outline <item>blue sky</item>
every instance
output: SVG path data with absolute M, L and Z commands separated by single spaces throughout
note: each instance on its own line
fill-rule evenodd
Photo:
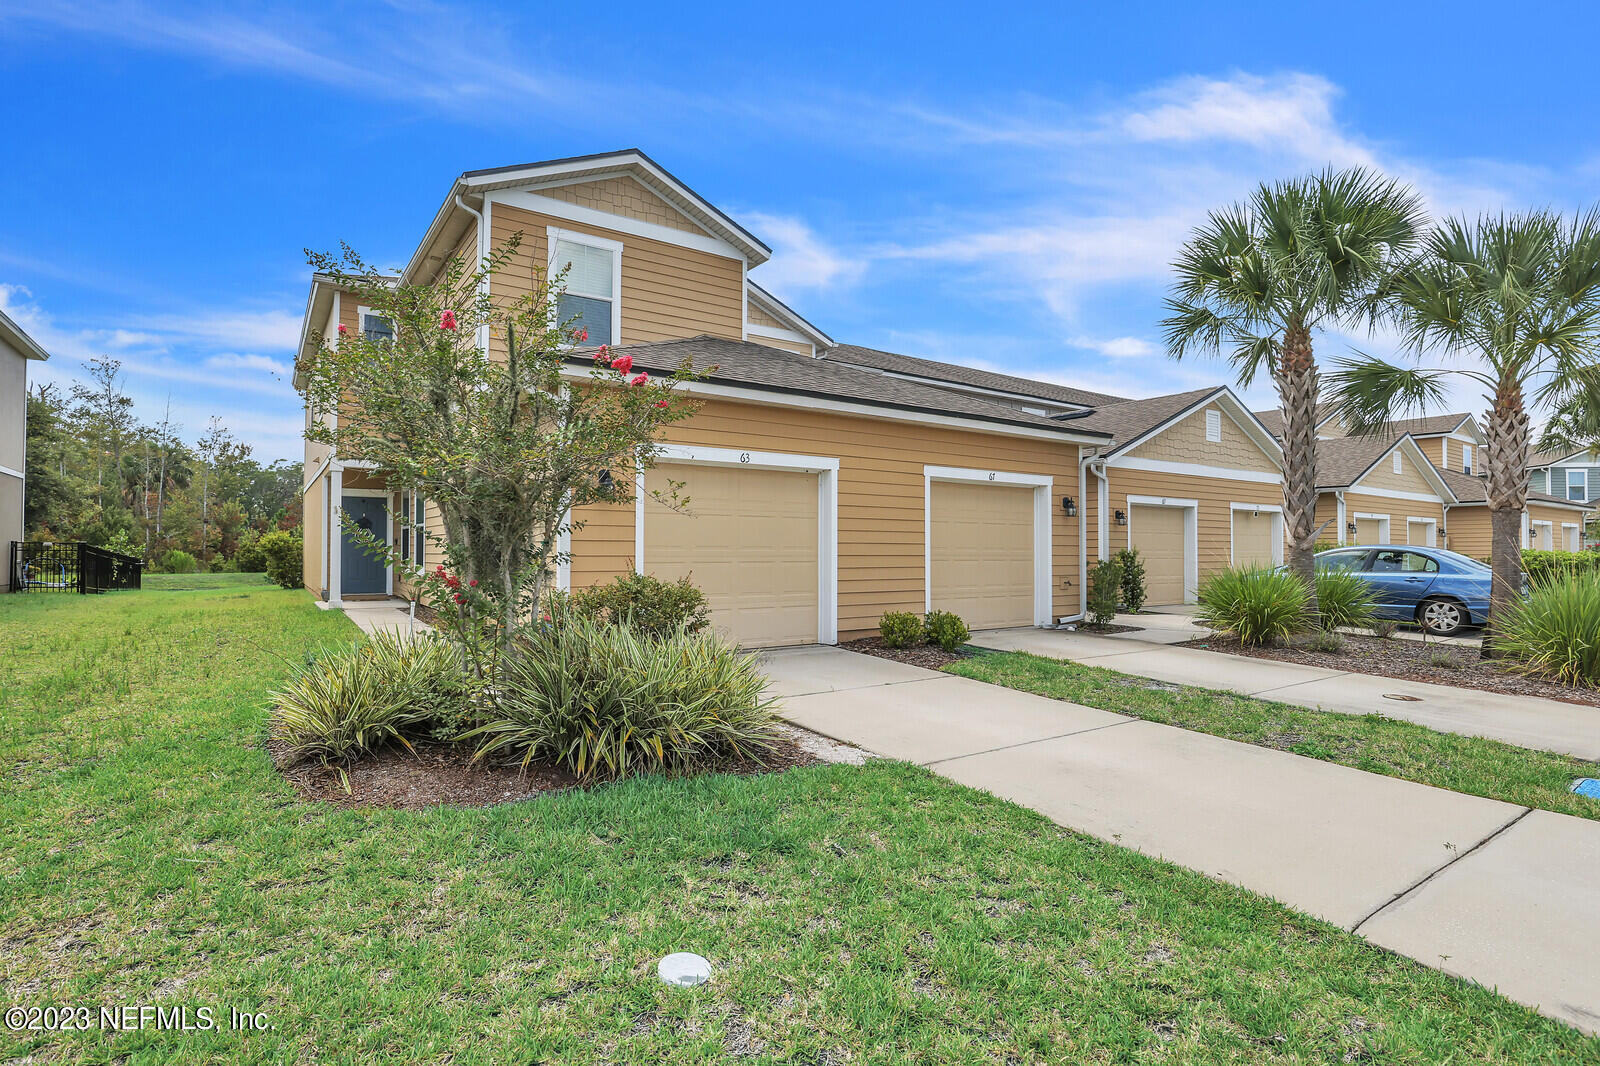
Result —
M 383 266 L 404 261 L 455 175 L 463 170 L 638 146 L 774 246 L 775 258 L 751 275 L 839 339 L 1141 397 L 1226 380 L 1224 363 L 1167 360 L 1156 333 L 1173 250 L 1207 210 L 1243 196 L 1258 181 L 1333 165 L 1372 164 L 1414 184 L 1437 214 L 1577 206 L 1597 198 L 1594 15 L 1464 3 L 1313 6 L 1157 4 L 1027 12 L 925 3 L 913 15 L 863 4 L 709 8 L 613 3 L 593 18 L 550 4 L 517 11 L 431 3 L 272 5 L 0 3 L 0 70 L 8 164 L 0 170 L 0 304 L 56 355 L 35 379 L 68 379 L 94 353 L 121 358 L 144 416 L 154 419 L 168 396 L 191 438 L 214 412 L 265 459 L 299 457 L 300 406 L 286 378 L 309 282 L 302 247 L 333 249 L 343 239 Z M 1387 350 L 1386 338 L 1329 336 L 1320 354 Z M 1482 401 L 1463 390 L 1454 403 L 1478 411 Z M 1259 386 L 1247 398 L 1268 407 L 1274 398 Z

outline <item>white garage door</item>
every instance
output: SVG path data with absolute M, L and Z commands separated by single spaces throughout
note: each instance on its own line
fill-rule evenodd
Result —
M 1233 510 L 1232 515 L 1232 562 L 1235 567 L 1256 566 L 1266 567 L 1276 565 L 1277 557 L 1274 548 L 1274 513 Z
M 1131 545 L 1139 551 L 1145 566 L 1148 606 L 1176 605 L 1184 603 L 1185 563 L 1185 537 L 1184 533 L 1186 508 L 1144 505 L 1129 505 L 1129 528 Z
M 687 503 L 677 512 L 647 497 L 644 503 L 644 570 L 668 580 L 686 575 L 705 592 L 711 606 L 713 626 L 748 648 L 813 643 L 818 639 L 818 476 L 814 474 L 692 464 L 662 464 L 647 473 L 646 490 L 666 492 L 669 481 L 684 483 L 678 495 Z
M 1387 542 L 1383 527 L 1385 523 L 1381 519 L 1371 518 L 1355 518 L 1356 530 L 1355 543 L 1364 546 L 1379 545 Z
M 957 612 L 972 629 L 1034 625 L 1034 489 L 973 482 L 935 482 L 930 487 L 930 601 L 934 609 Z

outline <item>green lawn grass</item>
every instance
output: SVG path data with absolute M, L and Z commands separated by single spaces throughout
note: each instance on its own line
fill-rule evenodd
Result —
M 951 664 L 947 670 L 967 677 L 1041 695 L 1346 765 L 1367 771 L 1520 805 L 1600 820 L 1600 802 L 1573 794 L 1569 788 L 1575 777 L 1600 776 L 1600 763 L 1490 740 L 1434 731 L 1418 724 L 1377 715 L 1358 716 L 1311 710 L 1283 703 L 1197 687 L 1165 685 L 1111 670 L 1025 653 L 985 653 Z M 1600 710 L 1596 710 L 1596 728 L 1600 728 Z
M 10 787 L 0 792 L 0 982 L 7 1004 L 207 1006 L 266 1012 L 268 1032 L 3 1033 L 0 1058 L 133 1063 L 282 1062 L 620 1063 L 754 1061 L 805 1063 L 1216 1062 L 1576 1062 L 1600 1059 L 1600 1041 L 1249 893 L 1059 828 L 1031 812 L 900 763 L 810 769 L 754 778 L 651 779 L 488 809 L 346 811 L 298 800 L 260 750 L 267 691 L 314 648 L 355 638 L 355 628 L 337 612 L 316 611 L 304 592 L 239 587 L 189 593 L 0 598 L 0 746 Z M 713 983 L 699 990 L 669 990 L 653 978 L 658 957 L 684 947 L 707 954 L 717 969 Z
M 182 574 L 154 573 L 146 571 L 142 577 L 143 590 L 170 591 L 186 591 L 246 587 L 259 587 L 268 583 L 265 573 L 204 573 Z

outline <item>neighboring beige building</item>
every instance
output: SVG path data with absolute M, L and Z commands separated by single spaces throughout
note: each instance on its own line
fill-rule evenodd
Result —
M 24 537 L 23 514 L 26 463 L 27 365 L 29 360 L 47 360 L 49 355 L 4 312 L 0 310 L 0 561 L 0 593 L 11 590 L 10 545 Z

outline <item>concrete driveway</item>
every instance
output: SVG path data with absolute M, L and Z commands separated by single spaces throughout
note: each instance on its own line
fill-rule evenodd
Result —
M 945 776 L 1031 807 L 1064 825 L 1271 896 L 1435 967 L 1470 978 L 1590 1032 L 1600 1032 L 1600 877 L 1600 824 L 1454 793 L 832 648 L 816 647 L 762 653 L 785 716 L 801 726 L 888 756 L 922 764 Z

